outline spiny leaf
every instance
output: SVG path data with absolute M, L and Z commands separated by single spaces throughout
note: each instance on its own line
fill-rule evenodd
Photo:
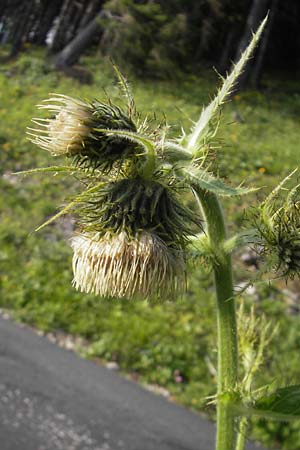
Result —
M 140 144 L 147 152 L 148 153 L 153 153 L 155 148 L 155 142 L 148 138 L 135 132 L 132 132 L 124 130 L 105 129 L 101 129 L 95 128 L 95 131 L 107 134 L 108 135 L 119 137 L 127 139 L 132 142 L 134 142 Z
M 192 159 L 192 154 L 183 147 L 180 145 L 174 142 L 169 141 L 165 141 L 163 144 L 164 155 L 172 162 L 178 162 L 183 160 L 187 161 Z
M 24 171 L 15 172 L 11 175 L 24 175 L 38 173 L 48 173 L 55 172 L 53 173 L 62 172 L 72 172 L 83 171 L 82 169 L 74 167 L 75 166 L 52 166 L 50 167 L 38 168 L 26 170 Z
M 118 66 L 113 62 L 112 61 L 113 68 L 115 72 L 119 82 L 119 84 L 124 95 L 127 101 L 127 106 L 129 115 L 135 114 L 136 110 L 134 98 L 129 84 L 127 80 L 121 72 Z
M 292 188 L 287 197 L 286 203 L 288 207 L 289 206 L 293 205 L 298 201 L 299 197 L 300 189 L 300 184 L 299 184 Z
M 155 169 L 156 163 L 156 155 L 155 142 L 152 140 L 138 133 L 124 130 L 99 129 L 95 129 L 96 131 L 110 135 L 121 137 L 127 139 L 132 142 L 138 143 L 140 145 L 146 150 L 145 155 L 147 155 L 147 160 L 143 167 L 144 176 L 147 177 L 152 175 Z
M 79 195 L 71 202 L 63 208 L 63 209 L 53 216 L 48 220 L 35 229 L 36 232 L 41 230 L 43 228 L 59 218 L 60 217 L 66 214 L 77 204 L 84 198 L 86 194 L 89 194 L 94 192 L 98 190 L 98 188 L 104 184 L 104 182 L 99 182 L 101 183 L 98 183 L 94 186 L 88 189 L 87 189 Z
M 298 168 L 296 168 L 281 181 L 278 186 L 276 186 L 270 194 L 269 194 L 264 203 L 266 205 L 270 204 L 278 195 L 281 190 L 286 183 L 291 179 L 293 175 L 297 172 Z
M 256 416 L 264 418 L 282 421 L 286 421 L 300 418 L 300 385 L 291 385 L 277 390 L 269 395 L 266 395 L 257 400 L 253 407 L 248 408 L 246 407 L 237 407 L 239 414 L 247 416 Z
M 234 187 L 230 186 L 225 183 L 220 179 L 215 177 L 204 170 L 197 168 L 191 167 L 181 169 L 183 173 L 186 177 L 188 181 L 192 186 L 196 186 L 200 188 L 214 193 L 220 196 L 233 196 L 244 195 L 253 192 L 257 190 L 257 188 L 252 188 Z
M 268 196 L 262 205 L 262 217 L 266 225 L 267 224 L 272 224 L 272 219 L 274 212 L 274 202 L 283 188 L 284 186 L 292 177 L 297 171 L 298 169 L 296 168 L 281 181 L 273 190 Z M 279 212 L 280 208 L 277 208 L 275 212 L 275 217 Z
M 262 398 L 257 401 L 255 407 L 262 411 L 269 411 L 278 413 L 283 414 L 291 415 L 300 417 L 300 385 L 292 385 L 279 389 L 270 395 Z
M 197 235 L 189 237 L 189 256 L 193 258 L 201 258 L 206 264 L 208 269 L 209 268 L 213 267 L 213 263 L 216 257 L 217 257 L 214 250 L 211 245 L 210 241 L 206 233 L 202 233 Z
M 228 254 L 232 253 L 234 250 L 242 246 L 261 242 L 257 236 L 257 230 L 253 228 L 254 229 L 251 229 L 245 230 L 224 241 L 223 247 L 224 251 Z
M 224 81 L 223 84 L 218 93 L 210 104 L 204 109 L 203 109 L 199 119 L 196 123 L 191 133 L 187 139 L 187 149 L 192 150 L 197 147 L 201 139 L 205 138 L 209 130 L 210 123 L 215 116 L 219 109 L 233 90 L 237 81 L 245 66 L 248 60 L 251 56 L 260 38 L 266 24 L 268 17 L 268 15 L 261 24 L 256 33 L 254 33 L 251 42 L 242 54 L 240 59 L 233 67 L 231 72 Z

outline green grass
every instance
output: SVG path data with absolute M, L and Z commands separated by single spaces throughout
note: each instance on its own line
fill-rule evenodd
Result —
M 205 407 L 206 397 L 215 393 L 216 340 L 213 289 L 210 276 L 198 265 L 191 266 L 188 291 L 184 298 L 173 304 L 152 305 L 142 302 L 108 301 L 75 292 L 71 286 L 71 252 L 68 241 L 72 233 L 72 223 L 69 218 L 63 219 L 37 233 L 32 231 L 53 214 L 77 188 L 59 176 L 12 176 L 10 172 L 53 164 L 53 158 L 26 140 L 25 129 L 37 112 L 35 106 L 52 91 L 82 98 L 105 98 L 105 91 L 117 99 L 119 93 L 113 78 L 113 72 L 109 63 L 88 57 L 83 61 L 86 68 L 93 72 L 94 82 L 90 85 L 85 85 L 50 70 L 42 52 L 34 50 L 24 54 L 16 61 L 2 64 L 0 71 L 0 158 L 1 166 L 0 233 L 0 305 L 13 311 L 15 317 L 44 330 L 63 330 L 87 338 L 90 342 L 88 356 L 117 361 L 124 372 L 134 372 L 141 382 L 158 384 L 167 388 L 180 402 L 213 415 L 213 409 Z M 250 185 L 271 186 L 298 165 L 299 132 L 297 120 L 300 107 L 299 85 L 273 80 L 265 80 L 266 90 L 262 92 L 247 91 L 235 96 L 225 108 L 220 133 L 223 139 L 216 141 L 220 174 L 237 184 L 244 180 Z M 180 129 L 179 122 L 186 128 L 196 119 L 202 106 L 213 94 L 217 78 L 213 71 L 184 79 L 181 75 L 173 82 L 132 80 L 138 108 L 144 113 L 157 115 L 158 120 L 166 115 L 174 133 Z M 261 372 L 259 382 L 265 384 L 275 379 L 299 382 L 299 364 L 300 330 L 298 317 L 288 315 L 284 296 L 278 288 L 263 284 L 258 286 L 257 313 L 265 312 L 270 319 L 280 324 L 280 330 L 270 348 L 266 366 Z M 266 444 L 277 443 L 284 450 L 300 449 L 299 423 L 255 422 L 252 433 Z M 257 196 L 224 202 L 232 222 L 230 228 L 240 226 L 245 211 Z M 247 305 L 254 300 L 249 297 Z

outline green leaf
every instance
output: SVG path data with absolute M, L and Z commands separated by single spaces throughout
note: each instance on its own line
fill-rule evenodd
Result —
M 233 187 L 228 185 L 220 179 L 213 176 L 206 171 L 199 168 L 192 167 L 182 168 L 181 170 L 190 184 L 195 187 L 212 192 L 217 195 L 222 196 L 233 196 L 244 195 L 255 191 L 259 189 L 255 188 Z
M 285 185 L 293 176 L 297 172 L 298 168 L 296 168 L 279 183 L 272 191 L 267 197 L 265 201 L 262 204 L 262 218 L 265 224 L 270 226 L 272 228 L 273 219 L 277 215 L 281 208 L 275 207 L 274 209 L 276 197 L 278 198 L 281 190 L 283 190 Z M 294 197 L 295 191 L 292 190 L 287 198 L 287 202 L 289 202 L 289 199 Z M 275 208 L 275 213 L 274 211 Z
M 163 145 L 164 156 L 170 161 L 172 162 L 187 161 L 191 161 L 192 159 L 192 154 L 188 151 L 182 146 L 181 145 L 171 141 L 165 141 Z
M 60 217 L 70 212 L 70 210 L 84 199 L 86 194 L 88 194 L 98 191 L 96 190 L 105 183 L 102 182 L 98 183 L 94 186 L 85 190 L 72 201 L 69 203 L 60 211 L 45 222 L 35 229 L 36 232 L 41 230 L 43 228 L 51 223 Z
M 52 166 L 50 167 L 38 168 L 26 170 L 24 171 L 14 172 L 13 175 L 25 175 L 39 173 L 47 173 L 52 172 L 56 173 L 61 172 L 72 172 L 83 171 L 83 169 L 74 167 L 75 166 Z
M 288 207 L 293 206 L 298 202 L 300 190 L 300 184 L 299 184 L 292 188 L 287 197 L 286 202 L 286 203 Z
M 257 235 L 257 230 L 253 228 L 254 229 L 251 229 L 245 230 L 225 240 L 223 246 L 224 251 L 228 254 L 232 253 L 234 250 L 242 246 L 260 243 L 260 240 Z
M 255 34 L 253 34 L 252 39 L 245 51 L 243 52 L 239 61 L 234 65 L 230 74 L 223 80 L 223 84 L 215 97 L 207 107 L 203 109 L 199 119 L 195 124 L 190 135 L 187 138 L 187 142 L 186 146 L 188 150 L 192 151 L 193 149 L 197 149 L 200 143 L 207 135 L 209 133 L 211 122 L 215 117 L 221 107 L 232 92 L 241 73 L 242 73 L 247 62 L 251 56 L 260 38 L 266 24 L 268 17 L 268 15 L 263 21 Z
M 291 385 L 277 390 L 273 393 L 267 396 L 261 398 L 256 402 L 255 409 L 261 412 L 266 413 L 277 414 L 289 416 L 296 417 L 300 418 L 300 385 Z
M 119 82 L 120 87 L 127 101 L 127 105 L 128 111 L 130 116 L 136 112 L 136 108 L 134 98 L 129 84 L 127 80 L 120 70 L 118 66 L 112 61 L 113 68 L 115 72 Z
M 95 128 L 96 131 L 110 135 L 124 138 L 132 142 L 134 142 L 140 145 L 145 149 L 145 153 L 139 155 L 147 155 L 146 161 L 143 167 L 143 173 L 145 177 L 151 176 L 155 170 L 156 164 L 156 151 L 155 146 L 156 146 L 154 141 L 138 133 L 124 130 L 105 129 L 101 129 Z
M 273 190 L 268 196 L 264 202 L 264 205 L 270 205 L 274 199 L 278 196 L 280 192 L 284 187 L 284 186 L 293 176 L 296 172 L 297 172 L 298 168 L 296 168 L 281 181 Z
M 53 222 L 60 217 L 68 213 L 76 203 L 76 201 L 72 201 L 64 208 L 45 222 L 35 229 L 35 232 L 39 231 L 46 226 Z
M 239 414 L 247 416 L 256 416 L 264 418 L 282 421 L 286 421 L 296 419 L 300 419 L 300 385 L 292 385 L 282 388 L 280 388 L 274 392 L 268 395 L 266 395 L 260 398 L 255 402 L 254 406 L 249 408 L 237 407 Z
M 95 128 L 95 131 L 103 133 L 110 136 L 114 136 L 124 138 L 132 142 L 140 144 L 146 151 L 147 153 L 152 154 L 154 153 L 155 149 L 155 142 L 148 138 L 135 132 L 126 131 L 126 130 L 104 129 Z

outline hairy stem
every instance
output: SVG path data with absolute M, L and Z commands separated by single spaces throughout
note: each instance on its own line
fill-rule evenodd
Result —
M 206 232 L 209 238 L 211 247 L 215 253 L 216 257 L 214 268 L 217 303 L 218 352 L 218 393 L 217 416 L 217 427 L 216 450 L 233 450 L 236 442 L 236 436 L 234 422 L 234 417 L 230 402 L 230 395 L 236 386 L 237 380 L 237 370 L 238 366 L 237 361 L 238 352 L 237 347 L 237 333 L 235 307 L 233 292 L 232 267 L 230 255 L 226 254 L 223 249 L 223 245 L 226 238 L 226 233 L 224 217 L 219 201 L 215 194 L 199 189 L 195 189 L 199 198 L 203 214 L 206 220 Z
M 244 450 L 245 446 L 246 439 L 245 436 L 247 428 L 248 422 L 247 418 L 245 417 L 244 417 L 240 420 L 239 429 L 239 430 L 237 438 L 236 449 L 234 450 Z

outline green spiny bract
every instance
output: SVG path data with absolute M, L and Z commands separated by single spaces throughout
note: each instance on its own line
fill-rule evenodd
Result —
M 91 102 L 92 114 L 92 128 L 90 133 L 80 151 L 74 157 L 74 164 L 85 168 L 99 169 L 104 172 L 108 172 L 113 168 L 114 164 L 120 165 L 128 158 L 133 156 L 136 151 L 138 146 L 134 143 L 128 141 L 128 140 L 118 136 L 110 136 L 96 129 L 119 130 L 123 130 L 136 132 L 137 128 L 132 119 L 125 114 L 120 107 L 112 104 L 113 103 L 105 104 L 97 101 Z
M 261 206 L 254 220 L 262 251 L 263 256 L 265 256 L 268 266 L 280 275 L 289 278 L 294 278 L 297 274 L 299 277 L 300 267 L 300 202 L 297 197 L 299 186 L 292 189 L 285 200 L 280 202 L 279 194 L 279 190 L 283 182 L 267 199 Z
M 200 221 L 195 214 L 179 202 L 173 187 L 158 181 L 144 179 L 140 177 L 133 177 L 113 181 L 100 187 L 97 191 L 85 196 L 75 209 L 79 216 L 79 224 L 84 232 L 96 232 L 103 236 L 107 233 L 116 234 L 125 231 L 128 236 L 133 236 L 142 231 L 153 232 L 169 246 L 174 247 L 184 247 L 189 235 L 193 233 L 193 225 L 200 225 Z

